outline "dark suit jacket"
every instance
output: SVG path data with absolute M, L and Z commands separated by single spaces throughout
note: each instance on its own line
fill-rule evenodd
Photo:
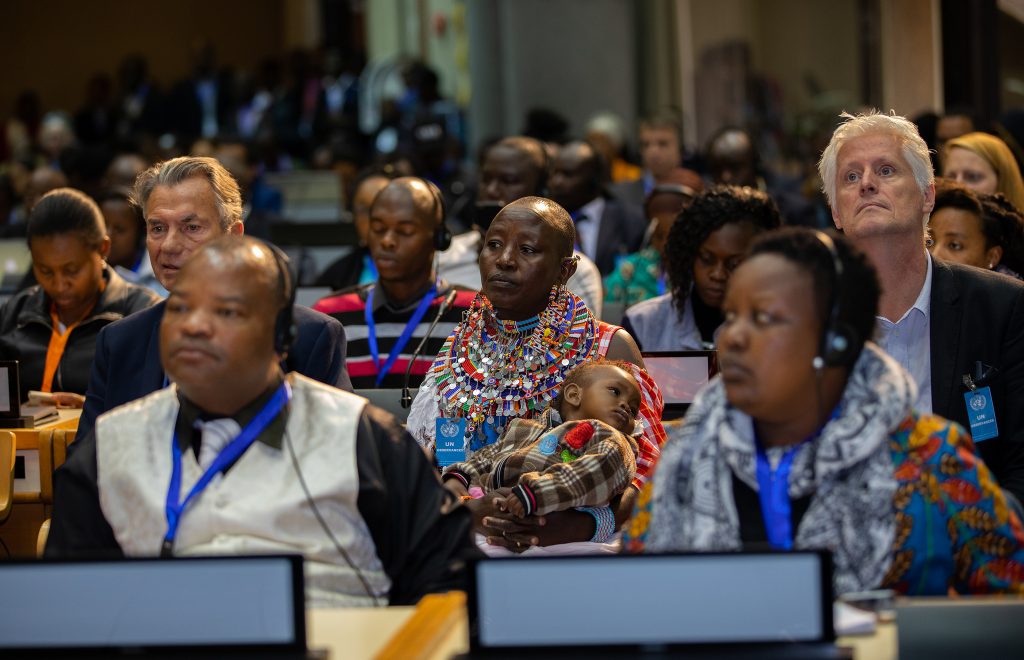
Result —
M 91 431 L 98 416 L 109 410 L 163 388 L 165 375 L 161 364 L 159 350 L 159 328 L 166 302 L 161 303 L 104 327 L 98 337 L 85 404 L 76 435 L 80 437 Z M 346 343 L 344 328 L 336 319 L 297 304 L 294 308 L 294 320 L 299 332 L 283 366 L 286 371 L 296 371 L 316 380 L 350 391 L 352 387 L 345 365 Z
M 639 249 L 646 231 L 647 223 L 642 214 L 615 197 L 607 196 L 605 200 L 605 206 L 600 222 L 597 243 L 597 253 L 592 257 L 602 275 L 606 276 L 614 270 L 616 257 L 633 253 Z
M 643 215 L 643 206 L 646 198 L 643 178 L 634 180 L 614 183 L 608 186 L 609 192 L 615 197 L 623 202 L 629 207 L 642 213 Z
M 169 110 L 167 114 L 168 130 L 190 140 L 202 135 L 203 111 L 197 92 L 197 80 L 191 77 L 177 83 L 172 90 L 169 99 Z M 216 113 L 219 131 L 223 133 L 233 129 L 233 119 L 231 109 L 231 80 L 228 74 L 221 72 L 214 77 L 216 85 Z
M 998 368 L 998 373 L 986 385 L 990 386 L 999 434 L 994 438 L 977 443 L 977 450 L 1002 487 L 1024 500 L 1024 284 L 1003 275 L 933 259 L 933 274 L 930 306 L 930 342 L 933 413 L 954 421 L 969 429 L 964 393 L 969 389 L 961 382 L 964 374 L 974 375 L 976 361 Z

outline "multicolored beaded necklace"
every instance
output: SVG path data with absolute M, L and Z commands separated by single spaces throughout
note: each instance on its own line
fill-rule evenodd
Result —
M 542 314 L 520 321 L 499 320 L 486 296 L 479 294 L 442 348 L 432 367 L 436 384 L 435 397 L 442 416 L 467 418 L 467 438 L 477 437 L 476 428 L 490 424 L 500 435 L 508 418 L 533 416 L 541 413 L 557 395 L 565 374 L 588 357 L 598 341 L 597 322 L 582 300 L 564 288 L 555 288 Z

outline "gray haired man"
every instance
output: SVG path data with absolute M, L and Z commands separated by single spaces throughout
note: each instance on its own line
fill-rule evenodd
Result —
M 1005 490 L 1024 499 L 1024 284 L 999 274 L 941 261 L 929 255 L 925 244 L 927 223 L 935 201 L 934 178 L 927 146 L 912 123 L 903 117 L 875 112 L 856 116 L 846 115 L 823 153 L 819 170 L 836 226 L 868 256 L 877 270 L 882 291 L 877 322 L 877 342 L 913 376 L 920 390 L 916 408 L 954 420 L 970 431 L 979 453 Z
M 244 233 L 241 198 L 238 184 L 222 165 L 212 158 L 182 157 L 158 163 L 138 176 L 132 199 L 142 213 L 146 226 L 146 241 L 155 276 L 170 291 L 182 266 L 198 247 L 220 236 Z M 83 412 L 78 429 L 79 437 L 91 431 L 97 417 L 106 411 L 165 387 L 168 382 L 159 356 L 159 328 L 166 304 L 161 303 L 106 327 L 99 335 Z M 348 390 L 351 384 L 345 365 L 346 343 L 344 329 L 337 320 L 297 304 L 293 314 L 296 330 L 295 340 L 282 365 L 285 371 L 296 371 L 316 380 Z

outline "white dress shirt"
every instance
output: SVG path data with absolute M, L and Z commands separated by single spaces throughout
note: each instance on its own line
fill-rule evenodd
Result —
M 605 207 L 605 199 L 600 196 L 584 205 L 573 215 L 576 229 L 578 250 L 592 260 L 596 259 L 601 220 Z
M 915 407 L 920 413 L 932 413 L 931 365 L 930 360 L 930 298 L 932 285 L 933 265 L 930 256 L 926 255 L 927 265 L 926 277 L 921 290 L 913 306 L 895 323 L 881 316 L 876 316 L 879 345 L 905 369 L 910 373 L 918 386 L 918 398 Z

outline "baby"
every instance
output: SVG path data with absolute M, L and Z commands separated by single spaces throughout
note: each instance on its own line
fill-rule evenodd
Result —
M 465 461 L 447 466 L 442 477 L 446 487 L 460 495 L 467 495 L 469 487 L 478 486 L 486 493 L 511 485 L 513 491 L 499 506 L 519 517 L 542 515 L 575 507 L 603 505 L 624 491 L 635 475 L 637 447 L 634 437 L 641 396 L 639 385 L 624 362 L 596 361 L 580 365 L 567 374 L 558 397 L 540 419 L 514 419 L 496 442 L 475 452 Z

